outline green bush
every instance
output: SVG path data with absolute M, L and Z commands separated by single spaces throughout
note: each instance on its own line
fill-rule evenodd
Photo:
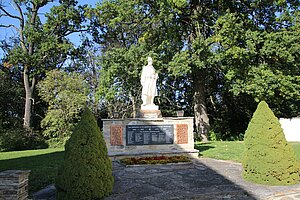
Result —
M 259 104 L 250 122 L 246 131 L 244 140 L 245 148 L 242 162 L 244 170 L 243 175 L 244 178 L 250 181 L 270 185 L 287 185 L 299 183 L 299 165 L 296 160 L 292 147 L 287 143 L 282 129 L 278 120 L 268 106 L 266 102 L 262 101 Z
M 83 199 L 100 199 L 111 193 L 113 187 L 112 164 L 107 155 L 107 150 L 105 142 L 98 126 L 96 120 L 91 111 L 87 109 L 83 112 L 82 117 L 75 129 L 70 138 L 66 143 L 65 148 L 65 156 L 63 166 L 59 171 L 56 183 L 57 193 L 57 197 L 59 200 L 64 199 L 70 200 Z
M 161 156 L 143 157 L 139 157 L 141 158 L 135 157 L 121 159 L 121 162 L 125 164 L 126 165 L 131 165 L 148 164 L 161 164 L 174 163 L 185 162 L 189 162 L 191 161 L 189 157 L 181 155 L 179 156 Z
M 17 151 L 22 150 L 41 149 L 46 148 L 49 146 L 48 145 L 43 137 L 40 133 L 29 130 L 27 130 L 20 128 L 17 128 L 13 129 L 0 129 L 0 151 Z
M 67 140 L 70 138 L 68 137 L 65 137 L 61 138 L 51 138 L 46 141 L 49 146 L 49 148 L 64 148 L 65 145 Z

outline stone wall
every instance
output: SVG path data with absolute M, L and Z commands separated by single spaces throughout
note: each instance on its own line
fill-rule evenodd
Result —
M 30 171 L 14 170 L 9 170 L 1 172 L 0 173 L 0 200 L 24 200 L 28 198 L 28 178 Z
M 150 119 L 144 118 L 122 119 L 107 119 L 103 120 L 103 132 L 108 151 L 108 155 L 112 157 L 119 156 L 136 156 L 151 155 L 174 154 L 193 154 L 198 155 L 198 150 L 194 150 L 193 125 L 193 117 L 178 117 L 176 118 L 156 118 Z M 145 127 L 150 126 L 165 127 L 172 130 L 172 136 L 173 134 L 172 142 L 165 144 L 155 144 L 147 145 L 143 144 L 137 145 L 128 144 L 126 136 L 126 128 L 130 126 L 132 127 L 139 126 Z
M 292 142 L 300 142 L 300 118 L 292 118 L 288 119 L 284 118 L 280 118 L 279 121 L 284 132 L 286 140 Z

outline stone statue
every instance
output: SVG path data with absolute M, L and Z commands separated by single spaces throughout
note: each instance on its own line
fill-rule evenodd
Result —
M 148 65 L 143 67 L 141 75 L 142 93 L 142 98 L 143 104 L 142 102 L 141 110 L 145 109 L 152 110 L 158 109 L 158 106 L 155 106 L 154 101 L 154 97 L 157 96 L 157 89 L 156 84 L 158 76 L 158 74 L 156 73 L 154 68 L 152 64 L 153 62 L 151 57 L 148 57 Z

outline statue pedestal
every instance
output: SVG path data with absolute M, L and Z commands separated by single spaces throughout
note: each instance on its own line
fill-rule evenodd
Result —
M 161 118 L 162 116 L 161 111 L 159 110 L 140 110 L 139 114 L 139 118 L 145 118 L 150 119 Z
M 153 104 L 151 105 L 143 105 L 142 104 L 141 109 L 138 116 L 140 118 L 145 118 L 149 119 L 160 118 L 162 117 L 161 111 L 159 110 L 157 105 Z
M 158 109 L 159 107 L 158 106 L 154 104 L 149 104 L 151 105 L 141 105 L 141 110 L 151 110 L 156 111 L 160 109 Z

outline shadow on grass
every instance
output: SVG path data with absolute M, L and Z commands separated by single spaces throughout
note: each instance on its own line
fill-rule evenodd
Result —
M 12 159 L 0 160 L 0 171 L 9 170 L 31 170 L 29 178 L 29 194 L 30 196 L 35 192 L 41 189 L 50 184 L 54 183 L 57 173 L 58 169 L 63 162 L 64 154 L 64 150 L 59 152 L 47 153 L 46 154 L 16 158 Z
M 198 143 L 194 145 L 194 148 L 198 150 L 199 150 L 199 156 L 203 156 L 204 155 L 200 152 L 202 152 L 216 147 L 212 146 L 210 142 L 206 142 L 204 143 Z

